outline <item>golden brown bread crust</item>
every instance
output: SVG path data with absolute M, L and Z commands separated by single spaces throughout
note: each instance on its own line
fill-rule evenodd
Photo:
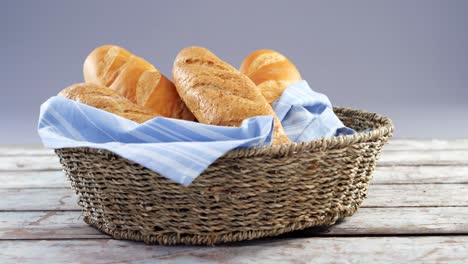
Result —
M 105 45 L 97 48 L 91 52 L 85 60 L 83 70 L 85 81 L 102 85 L 114 90 L 134 103 L 145 107 L 155 111 L 166 117 L 196 121 L 193 115 L 181 99 L 176 90 L 174 84 L 163 75 L 152 65 L 143 59 L 132 54 L 121 47 L 109 45 Z
M 283 55 L 273 50 L 258 50 L 253 52 L 246 57 L 240 67 L 240 71 L 249 77 L 259 88 L 264 96 L 270 104 L 273 104 L 276 100 L 280 98 L 285 89 L 289 86 L 302 79 L 296 67 Z
M 112 90 L 97 84 L 91 83 L 78 83 L 70 86 L 61 91 L 58 95 L 105 111 L 112 113 L 139 123 L 142 123 L 155 117 L 160 116 L 159 114 L 153 111 L 137 105 L 133 103 L 129 100 Z
M 198 47 L 189 47 L 184 49 L 178 54 L 174 63 L 173 72 L 173 79 L 180 96 L 198 120 L 199 122 L 212 125 L 235 126 L 239 126 L 244 119 L 256 116 L 270 115 L 275 117 L 272 144 L 276 145 L 290 142 L 283 129 L 273 110 L 252 81 L 247 77 L 206 49 Z

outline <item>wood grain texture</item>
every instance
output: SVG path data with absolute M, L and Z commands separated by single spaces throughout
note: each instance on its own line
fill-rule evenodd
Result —
M 444 207 L 468 206 L 468 184 L 422 184 L 394 185 L 390 184 L 388 185 L 372 185 L 369 190 L 368 197 L 364 202 L 362 207 L 413 207 L 418 206 L 431 207 L 446 206 Z M 0 211 L 11 210 L 77 210 L 80 208 L 76 205 L 75 196 L 71 189 L 65 188 L 46 188 L 42 189 L 0 189 Z
M 425 150 L 422 146 L 416 149 L 410 149 L 409 142 L 405 143 L 400 143 L 392 141 L 395 145 L 394 149 L 385 147 L 377 166 L 415 166 L 424 165 L 433 166 L 440 165 L 463 166 L 468 166 L 468 148 L 465 149 L 465 140 L 460 140 L 460 144 L 449 141 L 437 141 L 429 144 Z M 56 170 L 62 170 L 58 158 L 49 150 L 29 148 L 5 148 L 0 156 L 0 171 L 24 171 L 33 170 L 37 171 Z
M 70 188 L 55 188 L 51 189 L 0 189 L 0 207 L 0 211 L 34 210 L 80 210 L 80 207 L 77 205 L 75 195 Z
M 0 171 L 27 171 L 34 170 L 38 171 L 53 170 L 61 170 L 62 168 L 59 162 L 59 158 L 56 156 L 50 156 L 0 156 Z
M 157 262 L 170 263 L 312 263 L 393 263 L 397 261 L 401 263 L 415 262 L 434 263 L 464 263 L 468 257 L 468 237 L 452 236 L 430 236 L 428 237 L 357 237 L 290 239 L 276 239 L 241 243 L 212 247 L 167 247 L 146 245 L 141 243 L 113 240 L 60 240 L 38 241 L 0 241 L 0 258 L 3 263 L 117 263 L 129 262 L 136 263 L 153 263 Z
M 393 166 L 387 167 L 381 166 L 376 168 L 372 184 L 415 184 L 438 183 L 468 183 L 468 166 Z
M 42 146 L 38 145 L 34 145 L 30 146 L 0 146 L 0 156 L 50 156 L 55 155 L 53 150 L 51 149 L 47 149 Z
M 62 171 L 0 171 L 0 188 L 61 188 L 70 188 L 70 183 L 69 181 Z
M 398 150 L 394 151 L 383 151 L 379 160 L 378 161 L 378 166 L 413 165 L 468 165 L 468 150 L 437 150 L 433 151 L 427 150 L 418 150 L 414 151 L 410 150 L 405 150 L 403 151 Z
M 449 139 L 451 140 L 443 139 L 412 139 L 394 138 L 389 141 L 389 143 L 384 147 L 384 151 L 393 151 L 397 150 L 400 151 L 409 150 L 413 151 L 418 150 L 468 150 L 468 139 Z M 25 156 L 40 155 L 55 155 L 53 150 L 44 148 L 42 145 L 31 145 L 29 146 L 0 146 L 0 156 L 16 156 L 21 155 Z
M 372 185 L 370 186 L 367 199 L 363 202 L 362 207 L 405 207 L 422 206 L 427 207 L 446 206 L 468 206 L 468 185 L 464 184 L 427 184 L 413 185 L 409 184 L 407 185 Z
M 0 240 L 5 239 L 60 239 L 109 238 L 109 236 L 105 235 L 94 228 L 88 225 L 83 221 L 82 213 L 78 211 L 43 211 L 33 212 L 27 211 L 25 212 L 0 212 Z
M 448 140 L 444 139 L 391 139 L 388 144 L 383 149 L 387 151 L 398 150 L 450 150 L 468 150 L 468 139 L 452 139 Z
M 450 150 L 426 151 L 422 150 L 416 151 L 401 151 L 384 151 L 381 156 L 380 160 L 378 162 L 378 166 L 416 166 L 423 165 L 434 166 L 439 165 L 464 166 L 468 166 L 468 150 Z M 23 171 L 34 170 L 38 171 L 51 170 L 62 170 L 58 157 L 57 156 L 0 156 L 0 171 Z
M 412 184 L 441 183 L 468 183 L 468 166 L 391 166 L 389 167 L 377 167 L 372 184 Z M 62 171 L 0 171 L 0 188 L 70 188 L 70 183 Z
M 453 207 L 421 208 L 415 207 L 413 208 L 360 208 L 354 216 L 346 218 L 338 224 L 325 228 L 313 228 L 288 234 L 284 236 L 301 237 L 351 235 L 392 235 L 425 234 L 429 235 L 438 234 L 468 234 L 468 207 Z M 110 237 L 83 223 L 82 213 L 78 211 L 39 211 L 35 212 L 0 212 L 0 240 L 11 239 L 98 239 L 104 239 Z
M 332 235 L 392 235 L 423 234 L 429 235 L 434 234 L 468 234 L 468 207 L 413 207 L 409 208 L 360 208 L 352 217 L 348 217 L 338 224 L 328 228 L 325 234 Z

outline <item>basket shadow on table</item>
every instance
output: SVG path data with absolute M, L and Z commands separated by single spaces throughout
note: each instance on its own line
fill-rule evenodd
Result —
M 267 237 L 259 238 L 251 240 L 219 244 L 213 245 L 216 247 L 239 247 L 256 245 L 260 245 L 274 243 L 284 241 L 284 242 L 302 238 L 321 237 L 327 236 L 326 234 L 330 231 L 328 230 L 334 226 L 319 226 L 307 228 L 302 230 L 298 230 L 286 233 L 272 237 Z M 345 219 L 340 219 L 333 225 L 338 225 L 347 220 Z

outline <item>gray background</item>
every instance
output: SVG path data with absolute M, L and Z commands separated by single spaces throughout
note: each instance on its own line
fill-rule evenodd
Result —
M 393 119 L 397 129 L 396 137 L 468 137 L 468 1 L 370 1 L 124 1 L 0 1 L 0 16 L 0 68 L 0 144 L 40 144 L 35 128 L 41 103 L 68 85 L 82 81 L 82 62 L 92 49 L 101 44 L 118 44 L 147 59 L 166 75 L 170 76 L 172 62 L 179 49 L 189 45 L 199 45 L 209 48 L 220 57 L 238 67 L 247 53 L 260 48 L 272 48 L 287 55 L 314 89 L 327 94 L 335 105 L 349 106 L 385 114 Z

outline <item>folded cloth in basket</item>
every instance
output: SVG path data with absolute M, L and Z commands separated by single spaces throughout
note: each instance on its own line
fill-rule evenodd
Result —
M 73 101 L 62 97 L 54 96 L 41 105 L 38 127 L 38 131 L 43 143 L 46 147 L 55 149 L 62 148 L 85 147 L 106 149 L 156 172 L 176 182 L 187 186 L 211 164 L 217 159 L 229 151 L 236 148 L 261 146 L 270 144 L 273 124 L 273 118 L 268 116 L 253 117 L 245 120 L 240 127 L 228 127 L 207 125 L 189 121 L 158 117 L 139 124 L 108 112 Z M 293 142 L 302 142 L 324 137 L 344 135 L 355 133 L 352 129 L 346 128 L 333 112 L 330 101 L 325 95 L 312 91 L 306 81 L 300 81 L 286 89 L 282 96 L 274 105 L 274 109 L 281 121 L 287 134 Z

